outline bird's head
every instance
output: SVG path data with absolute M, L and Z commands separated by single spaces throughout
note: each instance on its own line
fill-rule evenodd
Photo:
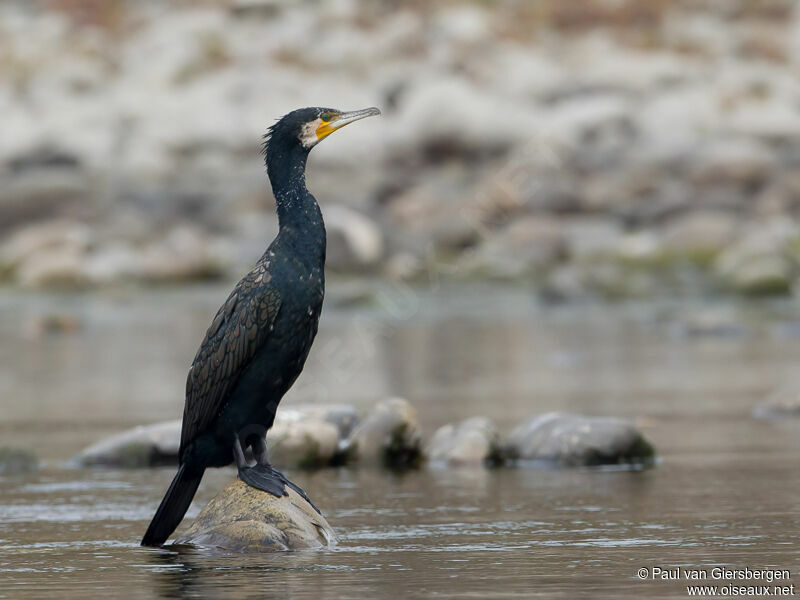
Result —
M 364 118 L 380 114 L 380 110 L 373 107 L 360 110 L 345 112 L 336 109 L 320 107 L 309 107 L 295 110 L 287 114 L 272 126 L 265 138 L 265 148 L 268 150 L 278 145 L 285 147 L 298 144 L 305 150 L 309 150 L 326 137 L 335 131 L 351 123 Z

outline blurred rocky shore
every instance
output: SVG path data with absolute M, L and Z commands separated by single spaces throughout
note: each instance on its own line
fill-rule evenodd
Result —
M 278 228 L 259 150 L 260 136 L 275 118 L 301 105 L 324 105 L 347 109 L 379 105 L 383 117 L 343 131 L 314 151 L 307 181 L 322 205 L 329 231 L 329 265 L 331 272 L 418 281 L 486 278 L 533 284 L 548 299 L 649 297 L 664 294 L 790 295 L 800 280 L 800 12 L 790 0 L 584 0 L 488 3 L 457 1 L 443 3 L 336 0 L 240 0 L 168 3 L 115 0 L 46 0 L 0 3 L 0 276 L 7 285 L 50 289 L 235 277 L 260 254 Z

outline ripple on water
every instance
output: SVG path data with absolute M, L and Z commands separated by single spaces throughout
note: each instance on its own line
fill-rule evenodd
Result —
M 151 515 L 152 511 L 151 507 L 138 506 L 126 503 L 113 503 L 95 504 L 88 503 L 33 503 L 6 505 L 0 505 L 0 522 L 11 523 L 36 522 L 51 522 L 56 523 L 79 522 L 119 521 L 140 521 L 148 519 Z

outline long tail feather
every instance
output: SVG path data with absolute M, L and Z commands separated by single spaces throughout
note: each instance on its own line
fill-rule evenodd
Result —
M 180 523 L 189 507 L 203 476 L 205 468 L 195 469 L 183 464 L 179 469 L 158 508 L 141 542 L 141 546 L 161 546 Z

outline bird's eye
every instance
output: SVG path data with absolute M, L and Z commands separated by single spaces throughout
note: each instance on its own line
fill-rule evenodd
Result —
M 329 122 L 331 118 L 331 115 L 328 113 L 323 113 L 320 118 L 324 122 Z

